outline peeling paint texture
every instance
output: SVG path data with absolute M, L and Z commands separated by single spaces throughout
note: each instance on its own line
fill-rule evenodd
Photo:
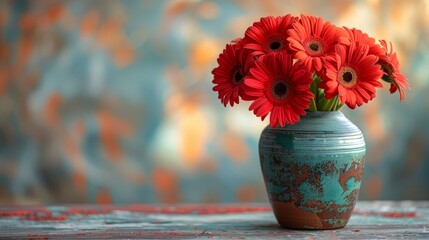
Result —
M 274 129 L 269 126 L 262 133 L 259 144 L 259 151 L 262 171 L 269 198 L 276 216 L 280 224 L 287 228 L 318 229 L 332 229 L 344 227 L 347 223 L 357 200 L 361 183 L 365 158 L 365 142 L 361 131 L 340 112 L 317 112 L 315 113 L 308 113 L 296 124 Z

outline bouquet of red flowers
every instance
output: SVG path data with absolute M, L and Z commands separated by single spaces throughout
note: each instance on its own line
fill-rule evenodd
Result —
M 214 91 L 218 92 L 218 97 L 224 105 L 238 103 L 240 98 L 245 101 L 253 101 L 248 109 L 263 120 L 270 114 L 270 125 L 274 127 L 297 123 L 300 119 L 300 115 L 305 115 L 307 111 L 338 111 L 344 104 L 353 109 L 364 104 L 376 97 L 376 88 L 382 87 L 380 79 L 390 83 L 390 93 L 399 92 L 401 102 L 405 99 L 405 88 L 410 88 L 406 78 L 399 70 L 399 62 L 396 54 L 393 50 L 392 45 L 381 39 L 378 45 L 374 39 L 357 29 L 344 27 L 340 28 L 319 17 L 302 15 L 297 17 L 289 15 L 278 17 L 268 17 L 262 18 L 247 29 L 243 38 L 233 40 L 231 44 L 227 44 L 217 60 L 219 66 L 212 71 L 214 78 Z

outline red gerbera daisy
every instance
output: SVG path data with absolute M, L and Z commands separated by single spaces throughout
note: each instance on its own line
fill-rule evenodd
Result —
M 231 43 L 232 44 L 237 44 L 241 47 L 242 47 L 243 41 L 242 40 L 244 39 L 240 38 L 236 38 L 232 40 Z
M 375 39 L 368 36 L 368 34 L 364 33 L 360 30 L 355 28 L 351 29 L 344 27 L 345 31 L 348 34 L 339 37 L 339 43 L 350 45 L 351 43 L 364 44 L 368 45 L 369 47 L 369 53 L 367 54 L 372 54 L 378 56 L 379 56 L 385 53 L 381 47 L 377 44 L 376 43 Z
M 293 29 L 287 30 L 290 36 L 288 39 L 291 50 L 295 52 L 295 57 L 304 63 L 311 72 L 315 70 L 319 72 L 322 70 L 323 62 L 330 57 L 334 59 L 335 53 L 335 45 L 337 42 L 339 32 L 339 28 L 333 25 L 329 22 L 324 22 L 322 18 L 318 17 L 301 15 L 301 20 L 293 23 Z
M 406 77 L 400 72 L 399 67 L 399 62 L 396 54 L 393 50 L 392 43 L 390 43 L 390 51 L 385 40 L 381 40 L 380 42 L 383 47 L 384 53 L 380 55 L 379 63 L 384 71 L 384 74 L 382 78 L 384 81 L 391 83 L 390 92 L 394 94 L 399 88 L 400 98 L 401 101 L 405 100 L 406 95 L 404 89 L 406 88 L 410 89 L 409 84 Z
M 326 98 L 330 99 L 339 94 L 340 103 L 346 104 L 352 109 L 367 102 L 375 97 L 376 87 L 382 87 L 382 84 L 378 81 L 384 73 L 377 64 L 378 57 L 369 53 L 369 46 L 360 44 L 351 43 L 349 46 L 341 45 L 336 45 L 336 61 L 332 64 L 327 64 L 326 77 L 319 85 L 319 87 L 323 88 Z
M 311 101 L 314 96 L 310 90 L 309 86 L 312 81 L 311 75 L 303 64 L 298 63 L 294 65 L 291 55 L 284 52 L 274 52 L 261 57 L 255 63 L 254 67 L 250 69 L 250 73 L 244 82 L 248 88 L 247 93 L 251 96 L 256 98 L 250 106 L 249 110 L 253 111 L 255 115 L 264 119 L 270 112 L 270 125 L 274 128 L 280 124 L 282 127 L 286 124 L 294 124 L 300 120 L 299 115 L 304 115 Z
M 225 106 L 229 103 L 232 107 L 236 102 L 238 105 L 240 96 L 244 100 L 249 100 L 253 99 L 247 96 L 244 90 L 245 86 L 243 83 L 244 78 L 247 74 L 254 61 L 250 53 L 247 49 L 242 48 L 237 44 L 227 44 L 225 48 L 217 60 L 219 66 L 212 71 L 214 78 L 213 82 L 216 86 L 212 89 L 218 92 L 218 97 Z
M 287 39 L 289 36 L 287 30 L 292 27 L 292 23 L 298 19 L 289 14 L 287 15 L 274 18 L 272 16 L 261 18 L 259 22 L 256 22 L 246 30 L 245 35 L 243 39 L 243 43 L 244 47 L 253 51 L 253 55 L 255 56 L 275 51 L 288 50 L 288 44 Z

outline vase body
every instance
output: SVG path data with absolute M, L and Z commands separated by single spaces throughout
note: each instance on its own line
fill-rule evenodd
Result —
M 286 228 L 299 229 L 334 229 L 344 227 L 348 222 L 358 197 L 361 183 L 365 156 L 365 144 L 362 132 L 339 111 L 332 112 L 308 112 L 306 116 L 302 116 L 300 122 L 283 127 L 273 128 L 269 126 L 264 129 L 259 140 L 259 153 L 262 173 L 270 202 L 275 216 L 280 225 Z

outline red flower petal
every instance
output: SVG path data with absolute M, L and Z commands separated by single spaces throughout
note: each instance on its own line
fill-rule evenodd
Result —
M 379 55 L 380 58 L 378 62 L 382 67 L 384 71 L 384 75 L 382 79 L 390 83 L 391 83 L 390 92 L 393 93 L 399 89 L 400 96 L 400 100 L 403 101 L 405 100 L 406 96 L 404 89 L 406 88 L 410 89 L 409 84 L 407 79 L 400 71 L 399 61 L 396 54 L 393 50 L 392 43 L 390 43 L 390 50 L 385 40 L 381 40 L 380 42 L 384 50 L 383 54 Z
M 292 28 L 292 23 L 298 19 L 288 14 L 288 15 L 275 18 L 271 16 L 259 19 L 261 21 L 256 22 L 246 30 L 245 35 L 243 39 L 243 46 L 248 49 L 252 51 L 252 55 L 255 56 L 272 52 L 281 51 L 285 50 L 289 52 L 287 39 L 289 36 L 287 32 L 288 29 Z
M 327 65 L 327 69 L 324 80 L 319 85 L 319 87 L 324 89 L 326 98 L 331 98 L 338 94 L 341 102 L 347 104 L 347 106 L 353 109 L 373 99 L 376 93 L 376 87 L 383 87 L 379 81 L 383 73 L 377 63 L 378 57 L 370 54 L 369 53 L 370 46 L 362 44 L 352 43 L 349 45 L 337 45 L 335 49 L 337 54 L 336 63 Z
M 225 106 L 229 103 L 232 107 L 235 103 L 239 103 L 240 97 L 244 100 L 253 100 L 254 98 L 246 93 L 244 84 L 243 84 L 245 77 L 248 73 L 249 69 L 253 64 L 253 59 L 250 52 L 240 46 L 241 42 L 236 44 L 227 44 L 225 48 L 217 60 L 219 66 L 212 71 L 214 78 L 212 82 L 216 85 L 212 89 L 218 93 L 218 97 Z
M 324 22 L 322 18 L 318 18 L 310 16 L 301 15 L 300 21 L 294 22 L 292 29 L 288 30 L 289 37 L 288 39 L 290 48 L 293 52 L 295 58 L 305 63 L 310 72 L 315 70 L 319 73 L 321 71 L 325 61 L 335 55 L 335 46 L 337 43 L 337 32 L 340 30 L 329 22 Z
M 255 115 L 264 119 L 270 112 L 270 124 L 272 127 L 283 126 L 286 124 L 293 124 L 300 120 L 299 115 L 304 114 L 314 96 L 308 87 L 312 81 L 311 76 L 303 64 L 296 63 L 294 66 L 292 56 L 284 52 L 274 52 L 261 57 L 250 71 L 249 76 L 245 79 L 244 83 L 249 89 L 248 94 L 259 97 L 250 105 L 249 110 L 254 112 Z M 262 84 L 265 87 L 261 88 Z

